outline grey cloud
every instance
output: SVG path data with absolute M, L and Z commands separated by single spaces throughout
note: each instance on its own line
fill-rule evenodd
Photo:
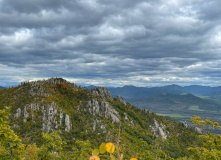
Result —
M 221 28 L 220 25 L 220 11 L 217 6 L 220 6 L 220 1 L 216 0 L 208 1 L 199 0 L 187 1 L 140 0 L 136 1 L 132 0 L 125 0 L 121 1 L 117 0 L 59 0 L 55 2 L 54 0 L 36 0 L 32 1 L 24 0 L 0 0 L 0 65 L 5 66 L 1 70 L 0 77 L 7 76 L 14 81 L 20 81 L 30 79 L 50 77 L 59 77 L 59 76 L 86 82 L 87 79 L 94 79 L 93 83 L 98 83 L 102 81 L 107 84 L 120 83 L 124 82 L 127 84 L 131 82 L 140 84 L 161 82 L 196 83 L 203 80 L 205 76 L 209 77 L 205 83 L 212 82 L 212 77 L 219 77 L 219 70 L 214 69 L 219 65 L 220 55 Z M 210 62 L 217 62 L 217 65 L 211 65 Z M 0 84 L 6 83 L 4 78 Z M 10 74 L 6 74 L 8 68 Z
M 195 3 L 195 5 L 193 5 L 193 8 L 196 9 L 196 10 L 199 14 L 199 18 L 200 18 L 205 21 L 212 21 L 216 20 L 220 21 L 221 16 L 220 13 L 220 8 L 221 2 L 216 0 L 212 0 L 210 1 L 200 1 L 200 3 Z
M 2 6 L 1 8 L 4 12 L 9 13 L 15 11 L 21 13 L 37 13 L 41 11 L 43 9 L 51 10 L 55 10 L 55 11 L 60 9 L 61 8 L 65 6 L 63 5 L 69 5 L 71 1 L 67 0 L 55 0 L 57 1 L 49 0 L 46 1 L 42 0 L 32 0 L 34 1 L 24 0 L 17 1 L 15 0 L 7 0 L 2 2 Z

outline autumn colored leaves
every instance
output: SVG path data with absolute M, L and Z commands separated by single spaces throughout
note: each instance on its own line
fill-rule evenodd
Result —
M 114 154 L 115 150 L 115 147 L 113 143 L 102 143 L 99 148 L 100 149 L 95 149 L 92 151 L 92 155 L 89 160 L 100 160 L 101 157 L 102 159 L 102 157 L 106 159 L 115 160 L 123 160 L 123 154 L 120 155 L 119 158 L 116 158 Z M 136 158 L 132 158 L 129 160 L 137 160 Z

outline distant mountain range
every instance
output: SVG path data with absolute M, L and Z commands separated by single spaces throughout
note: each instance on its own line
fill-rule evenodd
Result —
M 96 88 L 96 86 L 92 85 L 90 85 L 85 88 L 90 89 Z
M 170 118 L 181 121 L 185 121 L 190 122 L 190 118 L 193 117 L 198 116 L 215 121 L 221 122 L 220 120 L 221 110 L 221 102 L 218 100 L 203 96 L 197 96 L 190 94 L 179 94 L 163 93 L 158 95 L 150 97 L 144 98 L 143 97 L 137 98 L 132 98 L 126 99 L 126 101 L 138 107 L 138 108 L 147 109 L 151 111 Z
M 0 86 L 0 89 L 3 89 L 5 87 Z
M 217 100 L 209 98 L 210 97 L 203 97 L 197 96 L 190 94 L 172 94 L 164 93 L 156 96 L 144 98 L 135 98 L 127 99 L 129 102 L 133 104 L 133 100 L 134 101 L 138 102 L 135 104 L 140 108 L 146 108 L 148 105 L 149 109 L 150 107 L 157 112 L 157 110 L 160 111 L 164 110 L 169 111 L 167 110 L 175 111 L 182 110 L 183 113 L 187 111 L 187 110 L 200 111 L 200 112 L 205 111 L 214 111 L 221 110 L 221 102 Z M 199 106 L 194 108 L 193 106 Z
M 169 86 L 157 87 L 148 88 L 146 87 L 142 87 L 128 86 L 113 88 L 112 87 L 108 88 L 113 96 L 115 96 L 119 95 L 125 98 L 133 98 L 148 97 L 155 96 L 159 94 L 164 93 L 180 94 L 187 93 L 202 96 L 208 96 L 221 100 L 221 87 L 213 87 L 196 85 L 186 86 L 184 87 L 176 85 L 167 85 Z
M 108 88 L 112 95 L 115 96 L 119 95 L 123 97 L 126 101 L 135 106 L 139 108 L 146 109 L 161 115 L 180 121 L 186 121 L 191 123 L 191 117 L 199 116 L 203 118 L 209 119 L 221 123 L 220 117 L 221 113 L 221 87 L 214 87 L 194 85 L 184 87 L 176 85 L 167 85 L 169 86 L 157 87 L 150 87 L 152 88 L 143 87 L 127 86 L 115 88 Z M 221 131 L 219 130 L 216 131 L 212 130 L 213 133 Z

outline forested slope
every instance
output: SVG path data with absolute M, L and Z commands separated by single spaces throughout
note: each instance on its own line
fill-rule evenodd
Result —
M 59 78 L 52 78 L 47 80 L 23 83 L 17 87 L 2 89 L 0 91 L 0 105 L 2 110 L 6 106 L 11 106 L 11 112 L 9 121 L 11 127 L 18 136 L 22 138 L 22 143 L 27 144 L 36 143 L 37 147 L 43 146 L 45 142 L 43 137 L 43 133 L 52 133 L 59 130 L 59 135 L 66 144 L 63 149 L 63 152 L 72 153 L 77 157 L 80 144 L 79 142 L 86 143 L 89 148 L 95 148 L 103 142 L 111 142 L 120 146 L 120 152 L 124 154 L 126 158 L 135 156 L 141 159 L 150 156 L 156 157 L 162 155 L 174 158 L 183 157 L 188 155 L 187 147 L 193 147 L 202 143 L 199 139 L 198 134 L 193 128 L 185 128 L 183 124 L 166 119 L 146 110 L 139 109 L 127 103 L 120 96 L 113 98 L 108 90 L 102 88 L 86 89 L 70 83 L 63 79 Z

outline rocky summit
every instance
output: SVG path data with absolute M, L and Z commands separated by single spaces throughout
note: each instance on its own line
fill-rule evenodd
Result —
M 190 127 L 185 128 L 183 124 L 166 119 L 146 110 L 139 109 L 125 102 L 121 96 L 112 97 L 109 91 L 102 87 L 98 87 L 90 89 L 82 88 L 61 78 L 51 78 L 46 80 L 22 83 L 18 86 L 11 88 L 0 89 L 0 106 L 2 110 L 4 106 L 11 106 L 11 115 L 9 121 L 11 127 L 18 136 L 20 136 L 25 144 L 29 144 L 36 143 L 38 147 L 45 143 L 42 140 L 42 132 L 50 133 L 58 130 L 60 135 L 67 145 L 65 150 L 72 151 L 78 140 L 85 141 L 89 141 L 93 149 L 103 142 L 112 142 L 120 145 L 122 152 L 130 157 L 136 154 L 142 156 L 148 150 L 152 155 L 160 148 L 165 154 L 175 158 L 180 156 L 184 156 L 188 153 L 187 148 L 197 143 L 197 132 Z

